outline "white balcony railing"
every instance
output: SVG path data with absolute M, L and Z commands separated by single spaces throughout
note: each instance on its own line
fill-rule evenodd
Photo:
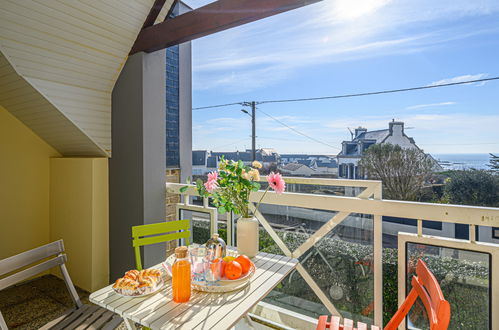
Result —
M 462 224 L 469 225 L 469 241 L 461 241 L 463 250 L 471 250 L 463 244 L 482 244 L 474 241 L 476 226 L 499 227 L 499 208 L 493 208 L 386 200 L 382 200 L 382 186 L 380 181 L 355 180 L 317 179 L 286 177 L 285 180 L 288 186 L 295 185 L 307 185 L 337 187 L 347 187 L 354 197 L 288 192 L 282 194 L 268 193 L 261 202 L 267 206 L 280 206 L 318 210 L 333 212 L 331 219 L 321 221 L 321 226 L 313 232 L 309 232 L 297 247 L 292 248 L 285 243 L 283 236 L 262 213 L 257 211 L 256 216 L 265 230 L 286 256 L 300 259 L 297 271 L 330 313 L 341 316 L 340 311 L 309 272 L 305 266 L 306 254 L 346 219 L 355 214 L 372 215 L 372 223 L 369 228 L 372 235 L 367 239 L 372 251 L 372 263 L 370 267 L 372 274 L 372 293 L 365 293 L 372 296 L 373 323 L 380 326 L 383 322 L 383 216 L 413 219 L 417 219 L 417 237 L 423 237 L 423 221 L 436 221 L 445 224 Z M 204 201 L 203 206 L 190 205 L 186 196 L 197 196 L 196 188 L 193 186 L 183 193 L 183 202 L 177 208 L 209 213 L 212 219 L 211 229 L 215 231 L 217 214 L 208 205 L 208 200 Z M 499 309 L 499 271 L 495 270 L 490 279 L 495 285 L 489 284 L 491 308 Z M 499 268 L 499 245 L 490 243 L 485 251 L 495 251 L 491 267 Z M 180 194 L 180 189 L 184 184 L 166 183 L 167 193 Z M 489 325 L 494 329 L 499 329 L 499 316 L 491 312 Z M 262 197 L 263 191 L 252 193 L 250 207 L 254 208 L 255 203 Z M 229 243 L 232 243 L 232 222 L 228 221 L 227 229 Z M 399 282 L 404 279 L 399 273 Z M 405 293 L 399 293 L 399 297 L 403 297 Z M 332 269 L 333 265 L 327 265 Z

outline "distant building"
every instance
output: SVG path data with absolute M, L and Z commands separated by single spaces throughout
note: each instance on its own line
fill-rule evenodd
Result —
M 357 179 L 361 179 L 363 178 L 359 170 L 358 162 L 362 157 L 367 149 L 374 144 L 380 144 L 387 143 L 401 146 L 403 148 L 414 148 L 419 149 L 413 138 L 409 137 L 405 134 L 403 122 L 393 121 L 389 123 L 389 128 L 387 129 L 373 131 L 369 131 L 365 128 L 360 127 L 355 129 L 355 133 L 351 141 L 342 141 L 342 151 L 337 155 L 338 167 L 338 178 Z
M 307 166 L 313 170 L 313 176 L 329 176 L 329 177 L 337 175 L 338 167 L 336 159 L 332 156 L 316 154 L 281 154 L 281 168 L 285 167 L 288 164 L 301 164 Z
M 303 154 L 283 154 L 279 157 L 281 157 L 281 164 L 296 163 L 302 163 L 306 165 L 310 165 L 310 162 L 314 160 L 327 162 L 328 161 L 332 161 L 336 164 L 336 160 L 331 156 L 325 155 Z
M 252 150 L 248 149 L 246 151 L 226 152 L 218 152 L 203 150 L 192 150 L 192 171 L 193 175 L 202 175 L 217 170 L 219 162 L 222 156 L 227 160 L 239 161 L 240 159 L 246 165 L 250 166 L 252 162 Z M 268 169 L 273 166 L 277 167 L 280 162 L 280 156 L 274 149 L 268 148 L 264 148 L 256 150 L 256 160 L 262 163 L 263 167 Z
M 294 176 L 311 177 L 316 171 L 308 166 L 303 164 L 297 163 L 289 163 L 279 168 L 282 174 L 290 176 Z
M 312 168 L 316 171 L 315 175 L 332 175 L 337 176 L 338 172 L 338 165 L 336 160 L 332 159 L 329 161 L 320 161 L 322 160 L 314 161 Z

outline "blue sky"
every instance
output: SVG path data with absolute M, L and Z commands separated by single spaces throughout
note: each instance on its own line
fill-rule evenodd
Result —
M 495 0 L 419 0 L 325 0 L 319 3 L 193 41 L 193 107 L 244 101 L 314 97 L 401 88 L 499 76 L 499 1 Z M 350 138 L 348 128 L 363 126 L 371 130 L 386 128 L 392 118 L 403 121 L 411 128 L 407 132 L 421 148 L 430 153 L 483 153 L 499 151 L 499 81 L 403 93 L 322 101 L 269 104 L 260 105 L 261 110 L 326 144 L 321 144 L 307 139 L 282 126 L 262 113 L 257 112 L 257 147 L 274 147 L 280 153 L 314 153 L 337 154 L 343 140 Z M 240 111 L 240 105 L 223 108 L 193 111 L 193 148 L 226 151 L 250 148 L 251 121 L 249 117 Z M 188 4 L 195 8 L 209 1 L 189 0 Z

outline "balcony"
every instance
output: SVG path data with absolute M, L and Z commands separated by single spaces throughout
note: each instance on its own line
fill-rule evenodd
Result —
M 418 258 L 424 259 L 440 283 L 445 296 L 451 304 L 451 329 L 497 329 L 499 319 L 494 311 L 499 303 L 499 275 L 494 269 L 499 266 L 499 246 L 491 228 L 499 226 L 499 209 L 492 208 L 382 200 L 382 187 L 379 181 L 297 178 L 287 177 L 288 192 L 280 195 L 269 193 L 264 197 L 262 206 L 256 214 L 260 222 L 260 251 L 297 258 L 300 263 L 265 299 L 253 308 L 250 317 L 268 327 L 304 329 L 315 328 L 318 315 L 333 314 L 370 324 L 383 325 L 389 320 L 408 291 L 408 279 L 414 272 L 414 265 Z M 72 305 L 62 281 L 49 275 L 0 292 L 0 305 L 9 324 L 14 327 L 26 328 L 43 324 Z M 218 215 L 207 199 L 198 199 L 194 186 L 180 194 L 183 184 L 166 183 L 167 197 L 180 196 L 180 202 L 168 206 L 175 208 L 179 217 L 191 219 L 193 242 L 204 243 L 213 231 L 218 231 L 230 245 L 235 245 L 236 222 L 233 216 Z M 427 329 L 426 315 L 422 306 L 416 305 L 407 320 L 409 329 Z M 469 239 L 456 239 L 455 224 L 469 226 Z M 257 202 L 263 194 L 261 190 L 251 196 L 252 203 Z M 80 297 L 87 302 L 88 292 L 78 290 Z
M 450 329 L 474 328 L 481 329 L 495 329 L 499 327 L 499 318 L 491 312 L 499 306 L 499 275 L 491 270 L 499 264 L 499 245 L 492 235 L 492 228 L 499 226 L 499 209 L 492 208 L 386 200 L 382 199 L 382 187 L 379 181 L 294 178 L 286 178 L 288 192 L 280 195 L 269 193 L 263 199 L 261 212 L 255 213 L 260 222 L 260 247 L 262 251 L 285 255 L 299 259 L 298 267 L 253 310 L 254 317 L 287 328 L 313 328 L 315 321 L 320 314 L 333 314 L 376 325 L 386 324 L 406 295 L 408 282 L 418 258 L 424 259 L 441 284 L 444 294 L 451 304 L 452 315 Z M 219 217 L 206 199 L 201 202 L 192 201 L 197 192 L 193 186 L 182 194 L 182 202 L 176 205 L 177 215 L 192 219 L 194 242 L 204 243 L 211 231 L 218 230 L 229 244 L 235 244 L 235 219 L 231 216 Z M 425 328 L 426 321 L 423 306 L 415 306 L 408 319 L 408 328 Z M 455 239 L 455 224 L 467 225 L 469 229 L 469 240 Z M 179 194 L 182 184 L 166 183 L 167 194 Z M 262 195 L 262 190 L 251 195 L 252 203 L 258 202 Z M 471 296 L 474 303 L 469 305 Z

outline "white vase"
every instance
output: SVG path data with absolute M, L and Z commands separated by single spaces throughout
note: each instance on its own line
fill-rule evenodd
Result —
M 254 217 L 242 217 L 237 220 L 237 246 L 238 252 L 241 256 L 243 254 L 251 258 L 255 257 L 258 253 L 259 245 L 259 225 L 258 220 Z

